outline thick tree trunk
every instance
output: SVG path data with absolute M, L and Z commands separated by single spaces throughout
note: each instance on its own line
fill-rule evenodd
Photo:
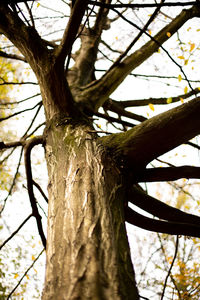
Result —
M 49 206 L 48 229 L 46 280 L 42 300 L 84 299 L 139 299 L 133 268 L 130 257 L 129 247 L 124 223 L 123 208 L 123 202 L 125 195 L 125 190 L 121 173 L 89 127 L 77 125 L 64 125 L 57 123 L 57 127 L 52 124 L 47 133 L 46 155 L 49 175 Z

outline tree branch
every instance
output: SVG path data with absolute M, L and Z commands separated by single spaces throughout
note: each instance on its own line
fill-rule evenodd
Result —
M 151 161 L 161 155 L 186 142 L 200 133 L 200 120 L 199 116 L 200 112 L 200 98 L 196 98 L 175 108 L 169 110 L 150 119 L 145 121 L 126 132 L 112 135 L 106 137 L 102 137 L 102 142 L 117 156 L 127 160 L 127 165 L 131 168 L 143 168 Z
M 0 246 L 0 251 L 9 241 L 10 240 L 19 232 L 19 231 L 27 222 L 33 215 L 34 214 L 30 214 L 20 225 L 9 237 L 9 238 L 6 239 Z
M 111 4 L 107 4 L 103 2 L 99 2 L 91 0 L 89 2 L 89 4 L 109 8 L 130 8 L 134 9 L 139 8 L 145 8 L 156 7 L 160 8 L 165 7 L 170 7 L 168 6 L 174 7 L 178 6 L 181 7 L 194 5 L 198 6 L 200 4 L 196 1 L 180 2 L 176 2 L 158 3 L 141 3 L 143 4 L 135 3 L 121 3 Z
M 41 187 L 38 183 L 33 180 L 33 184 L 40 192 L 43 197 L 48 204 L 48 199 Z
M 157 232 L 174 235 L 182 235 L 187 236 L 200 237 L 200 226 L 182 223 L 170 222 L 162 221 L 149 218 L 142 215 L 136 212 L 130 208 L 129 207 L 126 209 L 125 216 L 125 220 L 129 223 L 136 226 L 149 231 Z
M 165 292 L 166 287 L 167 285 L 167 281 L 171 273 L 172 268 L 174 264 L 178 251 L 179 239 L 178 235 L 176 238 L 175 250 L 173 259 L 169 269 L 166 277 L 165 280 L 162 293 L 161 298 L 161 300 L 163 299 Z
M 138 115 L 137 114 L 124 110 L 126 109 L 120 104 L 124 102 L 122 100 L 120 103 L 109 98 L 104 104 L 103 107 L 105 110 L 109 110 L 118 114 L 118 115 L 133 119 L 141 122 L 145 121 L 148 118 L 142 117 L 144 116 Z
M 113 100 L 112 101 L 117 104 L 118 103 L 124 108 L 131 107 L 135 107 L 147 105 L 151 103 L 155 105 L 160 105 L 167 104 L 167 101 L 169 98 L 163 97 L 159 98 L 152 98 L 144 99 L 132 100 L 120 101 L 120 102 Z M 174 97 L 170 97 L 170 102 L 171 101 L 170 103 L 174 103 L 179 101 L 182 99 L 186 99 L 192 96 L 192 95 L 196 95 L 200 93 L 200 92 L 199 88 L 195 88 L 195 89 L 185 94 L 182 94 Z
M 172 181 L 177 180 L 181 178 L 194 179 L 199 179 L 200 177 L 200 167 L 188 166 L 183 166 L 179 167 L 173 167 L 153 168 L 145 169 L 144 171 L 138 174 L 138 172 L 135 178 L 137 182 L 146 182 L 165 181 Z
M 46 248 L 46 239 L 44 234 L 42 225 L 41 218 L 40 214 L 39 214 L 35 198 L 33 188 L 33 183 L 31 167 L 31 160 L 30 155 L 31 157 L 31 151 L 34 146 L 39 144 L 43 144 L 44 143 L 44 139 L 43 136 L 39 136 L 32 139 L 28 140 L 25 146 L 24 151 L 25 167 L 26 171 L 27 185 L 28 192 L 31 205 L 32 209 L 32 213 L 33 215 L 36 219 L 38 229 L 44 248 Z
M 72 46 L 75 40 L 83 17 L 88 4 L 88 0 L 76 0 L 74 5 L 66 28 L 61 42 L 59 46 L 55 51 L 56 55 L 56 60 L 60 62 L 60 63 L 64 65 L 64 63 L 65 59 L 70 52 L 71 52 Z
M 49 51 L 45 43 L 41 38 L 33 26 L 26 26 L 16 13 L 11 10 L 8 6 L 1 2 L 0 5 L 0 31 L 20 50 L 23 55 L 25 59 L 36 73 L 41 72 L 38 63 L 42 60 L 44 61 L 49 60 Z
M 133 128 L 132 127 L 136 126 L 136 125 L 126 121 L 112 117 L 98 112 L 96 112 L 95 115 L 99 117 L 107 120 L 108 121 L 113 123 L 113 122 L 126 126 Z
M 6 58 L 18 60 L 25 62 L 27 62 L 25 58 L 22 56 L 14 54 L 3 52 L 5 51 L 0 51 L 0 56 Z
M 17 288 L 21 283 L 22 281 L 30 270 L 31 269 L 32 269 L 34 265 L 39 258 L 42 254 L 44 252 L 44 248 L 35 259 L 33 262 L 26 271 L 18 282 L 17 284 L 12 290 L 7 297 L 7 300 L 11 298 L 12 295 Z
M 131 71 L 140 65 L 146 60 L 154 53 L 155 53 L 162 44 L 169 39 L 167 33 L 170 32 L 171 36 L 179 30 L 185 23 L 185 22 L 194 17 L 200 17 L 200 12 L 197 6 L 195 6 L 187 10 L 184 10 L 169 24 L 162 29 L 155 37 L 133 53 L 116 66 L 112 68 L 106 73 L 98 80 L 89 85 L 82 89 L 79 97 L 80 101 L 87 101 L 84 99 L 90 99 L 91 110 L 95 111 L 108 99 L 111 94 L 123 81 Z M 104 95 L 104 97 L 101 96 Z
M 42 101 L 38 102 L 37 104 L 30 108 L 25 109 L 21 111 L 15 113 L 11 115 L 9 115 L 5 117 L 0 118 L 0 122 L 7 120 L 20 114 L 34 109 L 38 106 L 41 107 L 42 103 Z
M 170 206 L 158 200 L 147 194 L 139 188 L 135 186 L 133 188 L 129 190 L 128 195 L 128 201 L 142 209 L 147 212 L 161 219 L 176 223 L 182 223 L 200 226 L 200 217 L 195 215 L 186 213 L 176 208 Z

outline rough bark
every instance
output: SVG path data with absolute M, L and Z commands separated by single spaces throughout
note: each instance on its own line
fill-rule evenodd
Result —
M 94 133 L 89 133 L 92 129 L 86 126 L 68 125 L 52 125 L 47 134 L 46 156 L 49 176 L 49 205 L 47 259 L 46 280 L 43 300 L 60 299 L 139 299 L 134 277 L 134 273 L 130 257 L 129 249 L 125 227 L 123 211 L 124 211 L 123 202 L 125 187 L 121 173 L 103 147 L 95 137 Z

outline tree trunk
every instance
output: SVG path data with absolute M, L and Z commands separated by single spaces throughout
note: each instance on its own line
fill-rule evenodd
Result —
M 57 122 L 50 127 L 47 131 L 46 155 L 49 177 L 49 206 L 46 278 L 42 300 L 83 299 L 139 299 L 133 268 L 130 257 L 130 253 L 125 226 L 123 211 L 126 191 L 122 174 L 90 128 L 84 125 L 61 124 Z

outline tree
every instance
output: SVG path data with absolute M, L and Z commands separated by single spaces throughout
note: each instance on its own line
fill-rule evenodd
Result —
M 17 59 L 29 64 L 35 75 L 39 84 L 45 113 L 45 129 L 42 135 L 31 138 L 28 134 L 16 142 L 8 143 L 2 141 L 0 145 L 1 149 L 23 146 L 24 152 L 28 193 L 32 210 L 31 216 L 35 217 L 39 234 L 45 248 L 46 240 L 33 186 L 37 186 L 32 176 L 31 163 L 31 152 L 34 146 L 40 144 L 44 146 L 49 178 L 48 189 L 48 213 L 47 256 L 46 275 L 43 299 L 140 299 L 131 260 L 125 225 L 125 221 L 148 230 L 171 234 L 199 237 L 200 217 L 186 213 L 165 204 L 145 193 L 138 183 L 143 182 L 175 180 L 179 178 L 199 178 L 199 167 L 188 166 L 159 168 L 151 168 L 147 167 L 150 162 L 170 150 L 190 140 L 200 133 L 200 102 L 198 96 L 199 88 L 193 88 L 183 68 L 163 46 L 186 22 L 200 16 L 199 1 L 179 3 L 167 3 L 163 0 L 158 4 L 144 2 L 140 4 L 105 1 L 90 1 L 76 0 L 71 7 L 67 25 L 60 40 L 47 41 L 39 33 L 34 8 L 35 1 L 23 1 L 0 2 L 0 31 L 22 54 L 1 51 L 2 56 L 12 59 Z M 190 89 L 182 96 L 136 101 L 115 101 L 109 97 L 132 72 L 137 67 L 143 63 L 161 48 L 181 72 L 179 79 L 185 79 Z M 112 47 L 103 40 L 104 32 L 112 27 L 118 20 L 123 20 L 138 31 L 123 51 L 115 50 L 119 55 L 103 74 L 97 79 L 97 65 L 102 44 L 112 51 Z M 153 109 L 153 104 L 169 104 L 193 96 L 192 100 L 146 120 L 144 116 L 125 110 L 136 105 L 149 105 Z M 189 6 L 182 11 L 154 35 L 150 34 L 149 27 L 164 6 L 178 6 Z M 100 135 L 101 131 L 95 127 L 95 116 L 105 119 L 112 124 L 122 124 L 122 132 Z M 154 11 L 148 18 L 143 28 L 133 22 L 127 15 L 145 7 L 153 7 Z M 129 202 L 150 213 L 159 219 L 148 218 L 130 208 Z M 134 46 L 145 35 L 149 38 L 136 51 Z M 119 118 L 108 115 L 107 110 L 117 113 Z M 136 125 L 124 119 L 126 117 L 140 123 Z M 78 40 L 79 50 L 75 51 Z M 99 112 L 102 107 L 106 113 Z M 196 47 L 191 45 L 191 51 Z

